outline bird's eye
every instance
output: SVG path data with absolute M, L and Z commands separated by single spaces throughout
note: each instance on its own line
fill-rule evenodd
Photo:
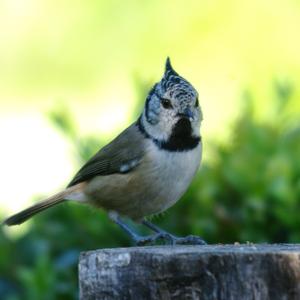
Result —
M 162 105 L 165 109 L 169 109 L 173 108 L 170 100 L 165 98 L 161 98 L 161 101 Z
M 195 107 L 198 107 L 199 106 L 199 102 L 198 97 L 196 98 Z

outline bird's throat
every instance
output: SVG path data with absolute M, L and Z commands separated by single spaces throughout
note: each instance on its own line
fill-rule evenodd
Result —
M 182 152 L 194 149 L 196 147 L 197 147 L 201 140 L 201 136 L 193 136 L 192 131 L 191 122 L 186 118 L 180 118 L 173 128 L 170 137 L 166 140 L 159 140 L 151 136 L 146 130 L 143 124 L 142 118 L 138 118 L 137 125 L 140 131 L 145 137 L 150 139 L 161 149 L 172 152 Z

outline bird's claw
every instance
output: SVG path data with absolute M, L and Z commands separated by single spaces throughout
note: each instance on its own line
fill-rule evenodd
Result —
M 175 239 L 175 244 L 178 245 L 207 245 L 207 244 L 201 237 L 192 235 L 189 235 L 185 237 L 174 237 Z
M 144 237 L 140 237 L 135 240 L 136 245 L 138 246 L 153 245 L 160 241 L 164 243 L 165 244 L 173 244 L 173 238 L 171 234 L 167 233 L 158 233 Z
M 158 242 L 162 242 L 163 244 L 170 245 L 206 245 L 207 243 L 201 238 L 197 236 L 190 235 L 185 237 L 177 237 L 173 235 L 166 232 L 160 232 L 162 233 L 158 233 L 144 237 L 138 237 L 135 241 L 136 245 L 139 246 L 153 245 L 157 243 Z

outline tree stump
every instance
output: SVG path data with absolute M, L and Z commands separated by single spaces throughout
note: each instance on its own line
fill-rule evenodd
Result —
M 80 300 L 98 299 L 169 299 L 234 300 L 247 300 L 260 299 L 281 300 L 300 299 L 300 245 L 284 244 L 273 245 L 263 244 L 238 244 L 234 245 L 180 246 L 163 246 L 105 249 L 81 253 L 79 264 Z

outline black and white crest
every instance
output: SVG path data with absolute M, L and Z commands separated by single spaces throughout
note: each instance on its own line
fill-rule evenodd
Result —
M 177 73 L 173 68 L 170 61 L 170 60 L 169 56 L 166 61 L 164 77 L 162 78 L 161 83 L 162 88 L 166 91 L 170 90 L 170 96 L 173 97 L 184 97 L 191 98 L 197 96 L 197 92 L 196 91 L 191 84 Z

